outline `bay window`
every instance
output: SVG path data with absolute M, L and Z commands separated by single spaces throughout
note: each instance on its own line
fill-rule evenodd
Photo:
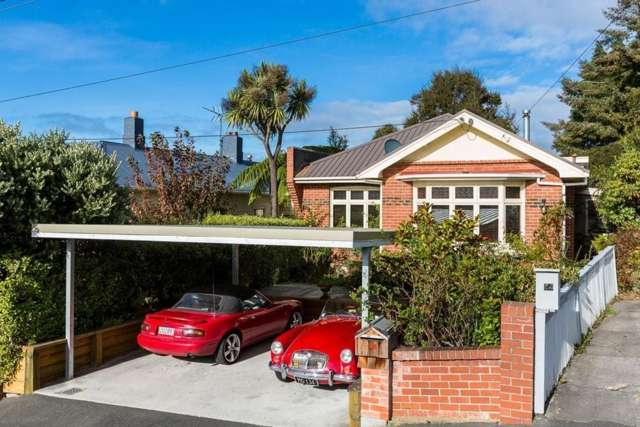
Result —
M 331 190 L 331 202 L 330 221 L 331 227 L 370 228 L 380 228 L 380 191 L 378 187 L 364 187 L 360 188 L 336 188 Z
M 489 240 L 498 241 L 504 241 L 509 234 L 522 234 L 524 227 L 524 210 L 523 183 L 442 183 L 438 182 L 430 183 L 423 183 L 415 182 L 414 187 L 414 210 L 422 204 L 427 203 L 431 205 L 431 211 L 435 220 L 440 222 L 452 215 L 455 211 L 459 211 L 469 218 L 477 218 L 476 233 Z

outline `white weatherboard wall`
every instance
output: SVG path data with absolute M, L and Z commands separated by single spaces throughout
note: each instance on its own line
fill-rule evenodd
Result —
M 573 355 L 575 347 L 579 343 L 608 304 L 618 294 L 616 269 L 615 246 L 610 246 L 593 258 L 580 272 L 577 283 L 564 285 L 560 290 L 560 303 L 557 312 L 544 309 L 540 301 L 536 300 L 535 346 L 535 367 L 534 412 L 540 414 L 544 413 L 545 405 L 562 373 Z

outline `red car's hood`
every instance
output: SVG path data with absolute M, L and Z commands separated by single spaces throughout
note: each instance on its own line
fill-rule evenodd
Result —
M 191 311 L 192 310 L 168 309 L 147 315 L 147 319 L 156 322 L 167 322 L 181 324 L 200 324 L 205 323 L 222 316 L 228 316 L 225 314 Z
M 286 354 L 289 355 L 295 351 L 303 349 L 319 351 L 331 355 L 339 354 L 343 349 L 348 348 L 353 351 L 355 346 L 355 334 L 360 328 L 360 319 L 352 317 L 340 317 L 336 316 L 314 321 L 306 325 L 301 326 L 303 329 L 300 333 L 291 343 L 287 349 Z

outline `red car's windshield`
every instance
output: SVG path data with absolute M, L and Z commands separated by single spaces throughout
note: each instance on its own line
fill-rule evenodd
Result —
M 204 293 L 186 293 L 173 308 L 179 309 L 215 313 L 225 313 L 229 314 L 234 313 L 238 313 L 242 311 L 242 303 L 237 297 L 228 295 L 216 295 Z
M 326 302 L 324 307 L 322 311 L 321 318 L 329 316 L 348 316 L 359 317 L 359 308 L 356 302 L 350 299 L 344 298 L 338 298 L 336 299 L 331 299 Z

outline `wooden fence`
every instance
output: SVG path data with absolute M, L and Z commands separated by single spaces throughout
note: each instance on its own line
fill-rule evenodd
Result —
M 54 341 L 23 347 L 23 354 L 16 374 L 12 382 L 4 386 L 4 393 L 28 394 L 50 383 L 64 378 L 65 372 L 65 338 Z M 133 321 L 124 324 L 95 331 L 76 336 L 74 345 L 75 351 L 74 359 L 76 368 L 79 372 L 97 367 L 115 358 L 128 354 L 137 348 L 136 338 L 140 328 L 140 321 Z

